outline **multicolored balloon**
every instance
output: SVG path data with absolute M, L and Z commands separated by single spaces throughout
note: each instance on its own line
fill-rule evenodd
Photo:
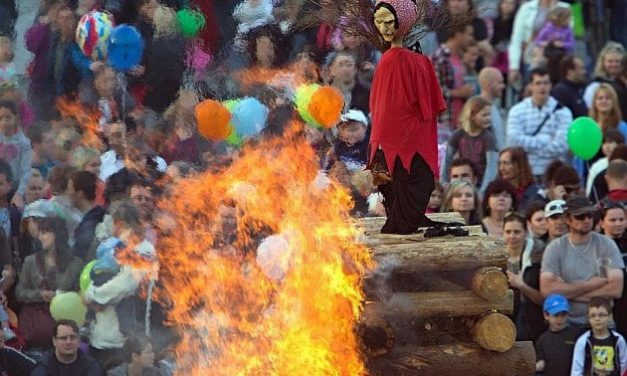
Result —
M 140 33 L 135 27 L 129 25 L 123 24 L 113 28 L 108 41 L 108 64 L 118 71 L 126 71 L 136 66 L 141 62 L 144 46 L 144 42 Z
M 317 84 L 308 84 L 306 85 L 302 85 L 297 88 L 295 92 L 294 101 L 297 111 L 301 117 L 307 124 L 316 128 L 321 128 L 321 126 L 312 115 L 309 111 L 309 106 L 314 93 L 321 87 Z
M 114 18 L 109 12 L 91 11 L 82 16 L 78 24 L 75 35 L 76 41 L 82 52 L 88 57 L 95 61 L 104 61 L 107 57 L 108 39 L 114 27 Z

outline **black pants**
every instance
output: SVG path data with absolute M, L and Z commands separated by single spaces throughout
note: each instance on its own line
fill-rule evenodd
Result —
M 377 186 L 384 198 L 383 204 L 386 210 L 387 220 L 380 233 L 401 234 L 412 234 L 421 226 L 428 226 L 428 221 L 425 215 L 431 194 L 435 187 L 433 173 L 430 167 L 417 152 L 412 159 L 409 173 L 403 166 L 400 157 L 396 157 L 392 174 L 392 182 Z

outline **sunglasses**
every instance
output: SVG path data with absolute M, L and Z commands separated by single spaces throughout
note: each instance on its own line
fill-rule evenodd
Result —
M 526 221 L 526 216 L 520 213 L 511 211 L 513 212 L 509 212 L 505 215 L 504 219 L 511 219 L 515 218 L 524 221 Z
M 593 214 L 591 213 L 582 213 L 584 214 L 574 215 L 573 218 L 580 221 L 582 220 L 589 219 L 593 218 Z

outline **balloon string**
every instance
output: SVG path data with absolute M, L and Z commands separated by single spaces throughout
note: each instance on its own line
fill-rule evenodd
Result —
M 591 188 L 595 202 L 595 203 L 599 203 L 599 199 L 596 187 L 593 182 Z M 589 160 L 587 160 L 585 161 L 588 173 L 590 173 L 590 165 Z
M 127 102 L 126 104 L 127 88 L 127 83 L 125 75 L 123 72 L 119 72 L 117 78 L 118 78 L 118 82 L 120 86 L 122 89 L 122 93 L 121 104 L 122 110 L 120 114 L 119 115 L 122 121 L 124 120 L 126 113 L 126 108 Z

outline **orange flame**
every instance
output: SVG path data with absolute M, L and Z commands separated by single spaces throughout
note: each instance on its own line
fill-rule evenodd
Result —
M 258 146 L 244 148 L 242 155 L 226 172 L 208 173 L 179 183 L 171 197 L 160 203 L 160 207 L 172 216 L 177 224 L 176 235 L 162 238 L 158 247 L 163 298 L 173 302 L 169 320 L 181 330 L 182 339 L 176 351 L 181 375 L 341 375 L 352 376 L 366 374 L 353 327 L 360 314 L 363 296 L 361 288 L 362 277 L 374 265 L 369 252 L 355 240 L 361 232 L 347 213 L 352 205 L 348 192 L 335 182 L 325 189 L 316 188 L 317 164 L 314 151 L 301 140 L 286 139 L 263 141 Z M 232 240 L 228 235 L 233 228 Z
M 87 107 L 77 102 L 65 97 L 59 97 L 56 102 L 57 108 L 63 117 L 75 119 L 81 128 L 82 132 L 82 144 L 89 147 L 102 151 L 105 149 L 102 141 L 99 135 L 100 131 L 98 126 L 98 122 L 101 115 L 100 111 L 87 108 Z

